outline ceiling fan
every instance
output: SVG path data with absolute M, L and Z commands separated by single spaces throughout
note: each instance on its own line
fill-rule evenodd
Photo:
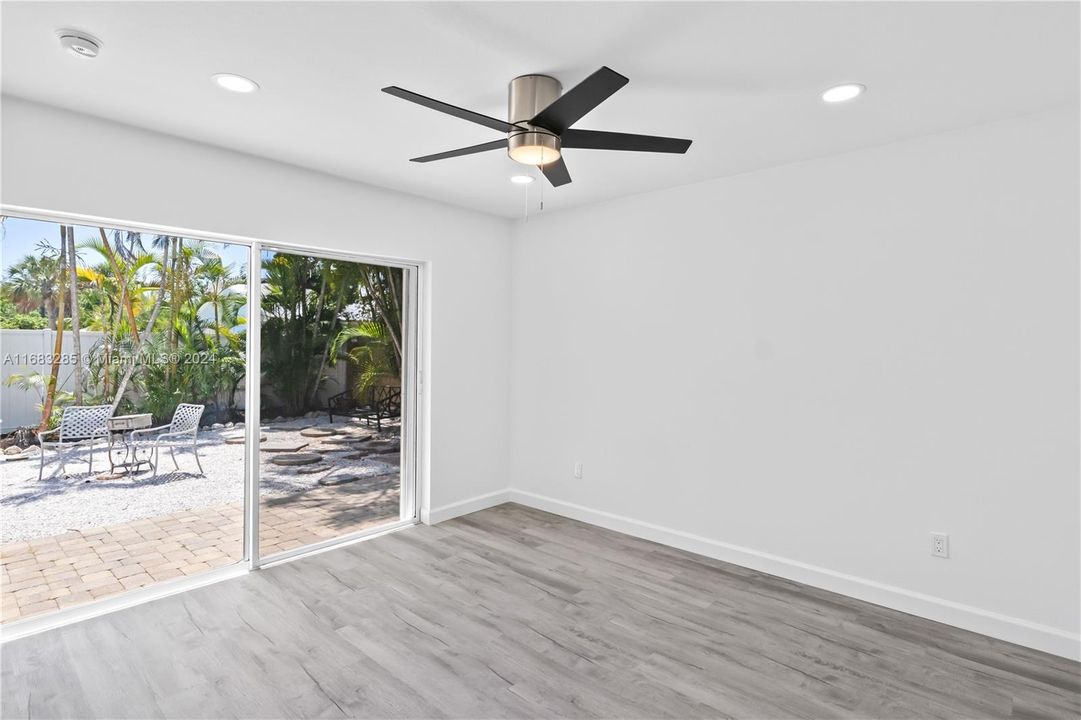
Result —
M 629 82 L 627 78 L 607 67 L 602 67 L 563 95 L 560 81 L 546 75 L 522 75 L 511 81 L 508 96 L 508 122 L 452 105 L 394 86 L 384 87 L 382 91 L 417 104 L 506 133 L 506 138 L 486 143 L 410 159 L 422 163 L 505 148 L 512 159 L 523 164 L 538 166 L 554 188 L 570 183 L 571 178 L 561 152 L 565 148 L 674 153 L 685 153 L 692 141 L 687 139 L 576 129 L 572 125 Z

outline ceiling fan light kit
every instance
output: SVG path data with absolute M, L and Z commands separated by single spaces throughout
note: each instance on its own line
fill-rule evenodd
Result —
M 685 154 L 692 141 L 685 139 L 573 129 L 572 125 L 629 82 L 627 78 L 607 67 L 603 67 L 564 94 L 559 80 L 546 75 L 534 74 L 519 76 L 510 82 L 508 90 L 508 121 L 500 120 L 393 86 L 382 88 L 384 92 L 409 101 L 508 134 L 506 139 L 415 158 L 410 161 L 423 163 L 504 148 L 512 159 L 523 164 L 537 166 L 554 187 L 570 183 L 571 179 L 563 155 L 564 148 L 673 153 Z
M 513 160 L 526 165 L 541 166 L 556 161 L 561 157 L 559 136 L 545 129 L 531 125 L 531 120 L 561 96 L 563 86 L 557 79 L 544 75 L 524 75 L 516 78 L 510 82 L 508 90 L 508 118 L 509 122 L 524 129 L 508 133 L 508 154 Z

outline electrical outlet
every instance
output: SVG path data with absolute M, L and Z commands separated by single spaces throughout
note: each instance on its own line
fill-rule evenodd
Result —
M 577 479 L 581 479 L 583 475 L 583 463 L 579 461 L 575 463 L 574 468 L 574 477 Z
M 945 558 L 949 558 L 949 535 L 944 533 L 931 532 L 931 555 L 935 557 Z

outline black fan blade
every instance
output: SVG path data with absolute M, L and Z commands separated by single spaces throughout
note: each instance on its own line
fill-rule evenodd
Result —
M 552 103 L 531 120 L 530 124 L 547 129 L 557 134 L 561 134 L 577 121 L 629 82 L 627 78 L 606 67 L 602 67 Z
M 523 129 L 507 122 L 455 106 L 394 86 L 390 86 L 381 89 L 386 93 L 417 104 L 472 122 L 482 125 L 501 132 L 509 132 Z
M 413 158 L 409 161 L 413 162 L 424 163 L 444 159 L 478 153 L 507 147 L 508 143 L 507 139 L 503 139 L 490 142 L 425 156 Z
M 558 160 L 539 167 L 553 187 L 558 187 L 570 183 L 571 179 L 569 172 L 563 158 L 561 156 Z
M 692 140 L 666 137 L 588 130 L 570 129 L 561 134 L 561 146 L 567 148 L 668 153 L 685 153 L 691 144 Z

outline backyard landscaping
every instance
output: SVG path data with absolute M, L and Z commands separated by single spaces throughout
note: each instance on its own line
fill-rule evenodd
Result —
M 4 217 L 4 266 L 0 280 L 0 333 L 4 342 L 2 431 L 0 435 L 0 594 L 4 623 L 237 562 L 243 558 L 246 451 L 259 451 L 260 556 L 266 557 L 400 518 L 400 395 L 402 356 L 402 271 L 397 268 L 270 251 L 251 259 L 247 246 L 172 236 Z M 258 367 L 261 409 L 258 449 L 246 447 L 244 387 L 248 367 Z M 247 357 L 248 310 L 253 303 L 260 314 L 262 354 Z M 119 466 L 120 461 L 147 460 L 154 445 L 159 446 L 157 468 Z M 92 437 L 97 441 L 91 471 L 89 449 L 63 441 Z M 259 273 L 257 301 L 249 303 L 248 272 Z

